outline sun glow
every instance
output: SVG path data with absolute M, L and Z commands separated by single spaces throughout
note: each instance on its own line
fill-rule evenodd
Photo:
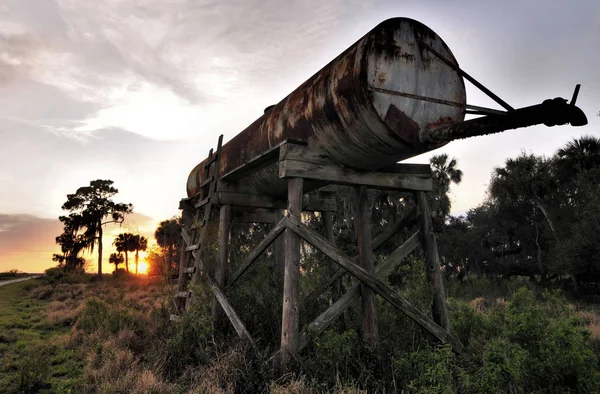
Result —
M 139 263 L 137 272 L 139 273 L 137 274 L 147 274 L 148 272 L 149 265 L 148 264 L 145 260 L 140 260 Z

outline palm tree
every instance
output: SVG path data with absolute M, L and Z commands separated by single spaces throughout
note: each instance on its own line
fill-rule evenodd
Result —
M 121 233 L 114 239 L 113 244 L 116 248 L 119 253 L 125 253 L 125 259 L 126 271 L 129 272 L 128 263 L 128 251 L 134 251 L 133 245 L 134 245 L 133 241 L 134 235 L 130 233 Z
M 598 167 L 600 164 L 600 139 L 592 136 L 584 136 L 569 142 L 562 148 L 557 151 L 557 155 L 558 163 L 564 175 L 570 175 Z
M 180 222 L 181 218 L 173 218 L 160 222 L 160 223 L 155 232 L 154 236 L 158 245 L 162 248 L 164 253 L 168 256 L 168 264 L 170 269 L 176 269 L 178 260 L 177 255 L 181 245 L 181 226 Z
M 122 263 L 124 259 L 122 254 L 121 253 L 117 254 L 116 253 L 112 253 L 109 258 L 109 263 L 114 264 L 115 266 L 115 271 L 116 273 L 118 269 L 118 265 Z
M 457 168 L 457 162 L 455 158 L 449 159 L 448 154 L 442 154 L 431 157 L 430 162 L 432 169 L 432 177 L 434 185 L 435 205 L 432 209 L 435 212 L 440 216 L 445 218 L 450 213 L 451 203 L 448 194 L 452 183 L 459 185 L 462 180 L 463 172 Z
M 134 235 L 131 240 L 132 251 L 135 251 L 135 259 L 136 269 L 135 273 L 138 274 L 139 250 L 140 251 L 145 251 L 147 248 L 147 238 L 144 237 L 139 235 Z

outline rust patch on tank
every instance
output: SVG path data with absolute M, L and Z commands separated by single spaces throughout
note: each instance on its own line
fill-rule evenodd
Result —
M 417 145 L 419 140 L 419 132 L 420 128 L 418 124 L 392 103 L 388 108 L 388 110 L 384 119 L 385 124 L 389 127 L 389 135 L 413 146 Z
M 452 124 L 456 122 L 450 117 L 441 117 L 441 118 L 434 122 L 427 124 L 426 129 L 427 130 L 435 129 L 436 128 L 450 124 Z

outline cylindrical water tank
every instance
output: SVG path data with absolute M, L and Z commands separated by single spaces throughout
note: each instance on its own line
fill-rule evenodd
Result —
M 441 146 L 424 144 L 419 139 L 420 132 L 464 121 L 466 94 L 463 80 L 457 71 L 438 59 L 422 43 L 430 47 L 453 64 L 457 63 L 451 51 L 438 35 L 421 23 L 407 18 L 392 18 L 381 23 L 222 147 L 219 168 L 220 176 L 242 166 L 285 140 L 298 140 L 306 142 L 309 148 L 323 149 L 336 162 L 348 167 L 361 170 L 375 170 Z M 271 168 L 247 180 L 260 191 L 268 195 L 278 181 L 277 169 Z M 190 197 L 197 194 L 205 166 L 203 161 L 191 171 L 186 188 Z

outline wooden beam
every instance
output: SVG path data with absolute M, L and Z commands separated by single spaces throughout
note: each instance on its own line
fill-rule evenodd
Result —
M 463 349 L 463 345 L 447 331 L 438 325 L 430 319 L 403 297 L 395 292 L 388 286 L 351 261 L 343 252 L 331 245 L 321 236 L 313 231 L 293 216 L 290 216 L 286 227 L 291 230 L 332 259 L 354 276 L 371 289 L 441 341 L 450 343 L 453 349 L 458 353 L 462 353 Z
M 220 191 L 216 193 L 218 204 L 249 207 L 272 209 L 286 209 L 286 202 L 275 198 L 259 194 L 224 192 Z M 337 206 L 334 198 L 322 198 L 311 195 L 303 196 L 303 211 L 336 212 Z
M 405 190 L 422 191 L 432 191 L 433 188 L 431 179 L 408 174 L 401 174 L 378 172 L 371 172 L 357 171 L 335 163 L 326 164 L 310 163 L 293 160 L 284 160 L 279 163 L 279 174 L 280 178 L 296 177 L 309 179 L 344 185 L 361 185 L 368 186 L 372 188 Z
M 403 213 L 400 219 L 395 222 L 387 229 L 372 240 L 372 248 L 374 252 L 376 250 L 394 236 L 402 229 L 406 227 L 410 227 L 417 219 L 417 209 L 411 208 Z M 310 302 L 318 297 L 330 287 L 334 283 L 345 275 L 347 271 L 339 267 L 325 282 L 316 289 L 307 295 L 305 302 Z M 358 256 L 355 256 L 351 262 L 358 263 Z
M 231 288 L 236 282 L 249 268 L 260 255 L 286 228 L 287 217 L 282 218 L 275 226 L 267 235 L 250 253 L 239 266 L 237 270 L 232 274 L 228 284 L 228 288 Z
M 238 181 L 278 161 L 279 151 L 281 144 L 278 144 L 250 160 L 241 166 L 232 170 L 227 173 L 222 175 L 221 178 L 230 181 Z
M 282 278 L 284 273 L 285 267 L 285 241 L 284 237 L 277 237 L 275 241 L 274 250 L 276 270 L 278 276 Z M 278 222 L 284 218 L 284 209 L 276 209 L 276 217 Z
M 285 263 L 283 297 L 282 316 L 281 343 L 281 366 L 282 370 L 286 371 L 290 369 L 292 361 L 297 356 L 297 349 L 299 329 L 299 272 L 300 250 L 300 236 L 286 227 L 289 219 L 294 219 L 299 223 L 302 210 L 303 180 L 301 177 L 288 180 L 288 220 L 284 222 L 286 224 L 285 241 Z
M 335 238 L 333 220 L 333 216 L 331 212 L 323 212 L 321 216 L 324 228 L 324 233 L 325 237 L 332 245 L 336 246 Z M 334 263 L 330 258 L 327 265 L 328 270 L 327 271 L 330 277 L 334 274 L 337 268 Z M 333 294 L 333 299 L 337 299 L 341 295 L 341 291 L 339 282 L 334 285 Z
M 360 265 L 367 273 L 374 274 L 374 265 L 371 238 L 370 206 L 366 186 L 361 186 L 356 188 L 357 196 L 357 202 L 355 208 L 355 227 L 357 243 L 358 257 Z M 377 318 L 375 306 L 375 295 L 371 289 L 365 285 L 361 285 L 362 315 L 362 338 L 367 347 L 373 349 L 378 345 L 379 340 L 379 336 L 377 324 Z
M 324 312 L 322 313 L 305 328 L 300 336 L 299 351 L 301 351 L 308 343 L 309 338 L 319 334 L 326 329 L 353 304 L 360 298 L 360 283 L 357 283 Z M 418 231 L 387 257 L 385 261 L 378 265 L 375 269 L 375 277 L 383 281 L 394 268 L 403 261 L 403 259 L 419 246 L 420 241 Z
M 234 328 L 237 334 L 240 338 L 248 340 L 252 346 L 256 349 L 256 345 L 248 331 L 231 304 L 230 304 L 223 291 L 217 284 L 210 274 L 206 272 L 203 264 L 201 258 L 198 258 L 198 250 L 192 252 L 194 257 L 199 264 L 199 266 L 201 273 L 200 277 L 208 284 L 213 294 L 217 299 Z
M 235 214 L 235 221 L 238 223 L 276 223 L 277 216 L 275 212 L 243 212 L 245 213 Z
M 449 329 L 449 320 L 445 296 L 445 291 L 441 275 L 440 262 L 435 236 L 432 225 L 431 215 L 426 196 L 424 192 L 418 192 L 416 197 L 419 205 L 420 215 L 419 224 L 425 259 L 425 270 L 428 281 L 432 287 L 434 295 L 432 310 L 433 318 L 436 323 L 445 329 Z
M 226 282 L 229 256 L 230 234 L 232 215 L 231 205 L 224 205 L 220 207 L 220 208 L 218 243 L 218 249 L 216 258 L 215 277 L 215 282 L 219 287 L 223 287 Z M 216 322 L 220 320 L 223 312 L 219 302 L 214 295 L 212 305 L 212 313 L 213 321 Z
M 323 150 L 312 148 L 295 144 L 284 144 L 280 146 L 279 155 L 279 161 L 289 160 L 293 160 L 317 164 L 332 164 L 332 161 L 327 152 Z M 430 178 L 432 174 L 430 164 L 398 163 L 379 169 L 378 172 L 390 173 L 411 174 L 420 177 Z

